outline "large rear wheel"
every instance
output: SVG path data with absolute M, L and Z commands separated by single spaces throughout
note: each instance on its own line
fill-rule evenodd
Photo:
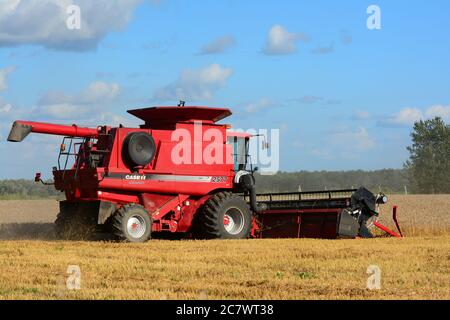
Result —
M 130 242 L 146 242 L 151 238 L 152 222 L 152 218 L 142 205 L 128 204 L 117 210 L 113 217 L 112 230 L 113 228 L 113 234 L 117 236 L 119 240 Z
M 212 239 L 244 239 L 248 237 L 250 233 L 252 224 L 252 216 L 249 207 L 242 197 L 228 192 L 220 192 L 210 198 L 199 211 L 199 226 L 197 226 L 201 237 Z

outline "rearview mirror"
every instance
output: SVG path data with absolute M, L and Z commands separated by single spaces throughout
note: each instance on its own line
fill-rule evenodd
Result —
M 41 173 L 36 173 L 35 178 L 35 182 L 40 182 L 44 185 L 51 186 L 49 185 L 54 185 L 54 183 L 52 182 L 44 182 L 41 178 Z

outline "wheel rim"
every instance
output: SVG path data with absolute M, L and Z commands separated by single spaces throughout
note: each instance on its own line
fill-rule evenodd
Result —
M 245 220 L 244 215 L 240 209 L 236 208 L 230 208 L 224 215 L 224 226 L 226 231 L 230 234 L 235 235 L 241 233 L 243 229 L 245 224 Z
M 145 221 L 141 216 L 137 215 L 132 215 L 128 220 L 127 224 L 127 228 L 128 234 L 132 237 L 136 239 L 140 238 L 145 234 L 147 227 Z

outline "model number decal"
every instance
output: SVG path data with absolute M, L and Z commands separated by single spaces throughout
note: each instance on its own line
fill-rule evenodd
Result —
M 225 176 L 215 176 L 214 178 L 213 176 L 211 181 L 214 183 L 222 183 L 227 181 L 227 177 Z

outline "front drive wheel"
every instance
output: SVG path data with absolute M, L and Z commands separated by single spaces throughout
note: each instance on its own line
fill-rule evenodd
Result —
M 120 240 L 128 242 L 145 242 L 149 240 L 151 236 L 152 223 L 152 219 L 147 211 L 146 211 L 142 205 L 128 204 L 117 210 L 113 217 L 113 233 Z
M 220 192 L 207 201 L 200 212 L 199 227 L 202 236 L 211 239 L 244 239 L 248 237 L 250 233 L 252 225 L 252 215 L 247 204 L 242 197 L 228 192 Z

